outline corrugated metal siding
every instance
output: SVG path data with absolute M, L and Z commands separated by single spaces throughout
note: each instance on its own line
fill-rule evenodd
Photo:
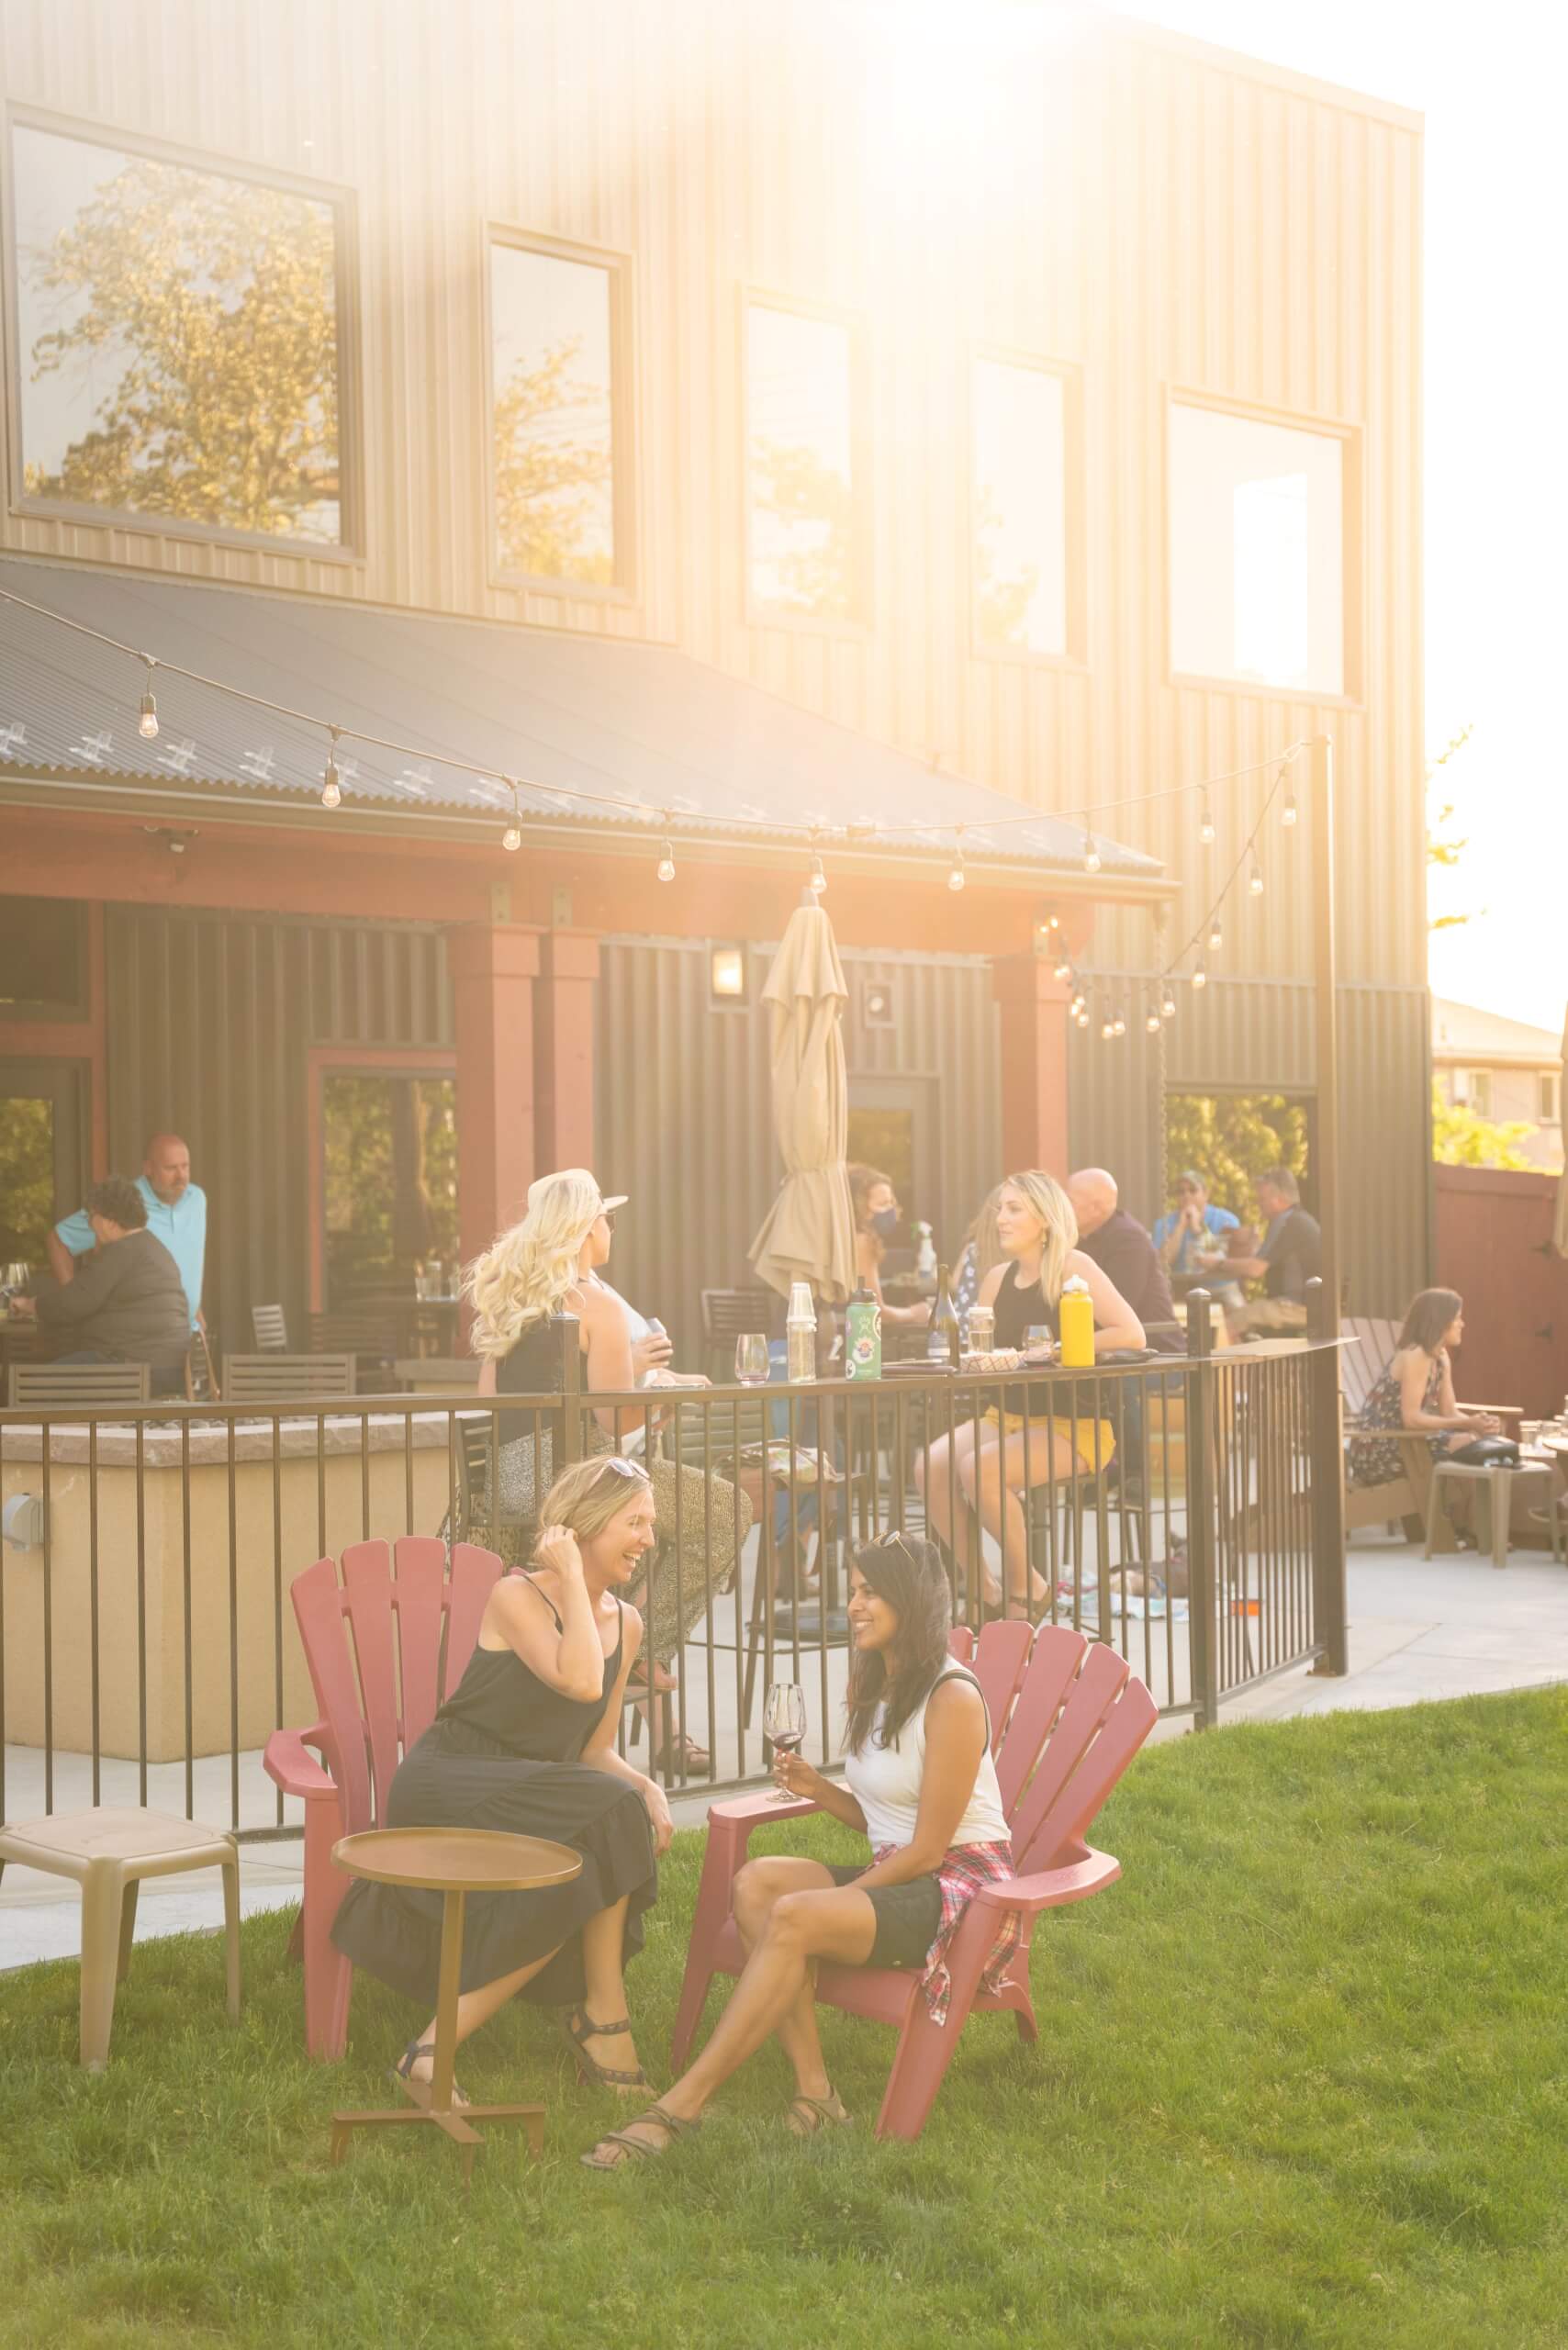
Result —
M 624 938 L 605 943 L 598 1009 L 596 1171 L 608 1190 L 629 1192 L 632 1203 L 618 1222 L 611 1278 L 645 1312 L 657 1312 L 677 1337 L 684 1362 L 695 1363 L 700 1340 L 700 1290 L 752 1281 L 746 1252 L 781 1179 L 772 1118 L 767 1015 L 757 997 L 773 949 L 750 949 L 750 990 L 745 1006 L 714 1009 L 710 997 L 708 949 L 699 942 Z M 845 1042 L 850 1077 L 935 1078 L 937 1198 L 919 1203 L 951 1248 L 1000 1170 L 1000 1088 L 997 1019 L 988 963 L 842 954 L 851 988 Z M 896 976 L 900 1010 L 896 1029 L 867 1029 L 859 1014 L 862 981 Z
M 305 1344 L 308 1301 L 308 1202 L 307 1049 L 315 1045 L 451 1047 L 452 1024 L 443 942 L 436 933 L 419 930 L 261 921 L 111 905 L 105 913 L 110 1163 L 118 1170 L 139 1171 L 149 1135 L 162 1128 L 178 1131 L 190 1145 L 195 1175 L 209 1196 L 207 1295 L 208 1324 L 229 1349 L 249 1345 L 252 1304 L 282 1302 L 295 1344 Z
M 1072 1034 L 1070 1055 L 1070 1128 L 1074 1162 L 1104 1164 L 1116 1175 L 1126 1207 L 1148 1224 L 1165 1205 L 1158 1125 L 1162 1049 L 1165 1088 L 1171 1094 L 1256 1091 L 1311 1096 L 1315 1087 L 1314 1002 L 1307 986 L 1215 979 L 1198 997 L 1182 988 L 1178 1018 L 1157 1038 L 1142 1026 L 1139 974 L 1099 974 L 1094 1002 L 1122 1001 L 1129 1011 L 1128 1035 L 1113 1043 L 1101 1039 L 1097 1024 Z M 1425 990 L 1347 987 L 1339 994 L 1341 1192 L 1350 1217 L 1341 1239 L 1341 1259 L 1352 1312 L 1397 1315 L 1430 1277 L 1429 1000 Z
M 833 0 L 736 8 L 732 1 L 458 0 L 442 8 L 364 0 L 233 0 L 217 40 L 208 0 L 12 0 L 0 16 L 0 71 L 7 97 L 327 180 L 353 190 L 357 220 L 365 531 L 363 563 L 192 543 L 142 531 L 0 515 L 6 547 L 302 593 L 664 640 L 830 717 L 1045 806 L 1105 805 L 1107 828 L 1188 877 L 1178 935 L 1193 927 L 1251 819 L 1256 784 L 1217 795 L 1218 841 L 1205 856 L 1186 800 L 1110 814 L 1121 797 L 1249 763 L 1320 729 L 1338 746 L 1341 941 L 1347 978 L 1416 986 L 1425 975 L 1420 499 L 1420 128 L 1398 111 L 1080 10 L 1064 39 L 1013 50 L 996 87 L 971 73 L 942 118 L 903 102 L 903 73 L 941 72 L 927 29 Z M 1164 401 L 1173 386 L 1350 426 L 1363 443 L 1361 690 L 1339 703 L 1170 681 L 1165 663 Z M 487 218 L 633 256 L 641 588 L 633 603 L 498 588 L 488 578 L 483 250 Z M 868 627 L 834 631 L 759 622 L 744 599 L 738 309 L 746 286 L 842 308 L 866 329 L 872 599 Z M 1087 639 L 1081 665 L 977 657 L 969 632 L 966 367 L 976 342 L 1044 357 L 1082 374 Z M 1243 971 L 1308 974 L 1305 829 L 1267 842 L 1268 914 L 1237 947 Z M 1139 917 L 1106 922 L 1099 958 L 1135 965 L 1150 952 Z

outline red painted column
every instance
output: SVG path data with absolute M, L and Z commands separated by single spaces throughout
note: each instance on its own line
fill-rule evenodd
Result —
M 600 969 L 598 936 L 582 931 L 554 929 L 542 934 L 542 980 L 537 993 L 535 1027 L 537 1127 L 541 1169 L 581 1167 L 595 1170 L 595 994 Z
M 1068 1126 L 1068 983 L 1055 979 L 1051 961 L 1029 954 L 999 960 L 993 965 L 993 992 L 1001 1009 L 1001 1069 L 1003 1157 L 1006 1169 L 1018 1171 L 1040 1168 L 1064 1181 L 1070 1166 Z
M 528 1186 L 539 1169 L 537 1154 L 533 997 L 540 967 L 540 934 L 521 926 L 475 923 L 446 931 L 448 968 L 453 980 L 457 1071 L 459 1243 L 466 1262 L 523 1213 Z

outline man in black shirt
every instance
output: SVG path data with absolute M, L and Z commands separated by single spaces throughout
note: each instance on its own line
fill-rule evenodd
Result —
M 1243 1309 L 1232 1321 L 1236 1336 L 1302 1333 L 1306 1327 L 1305 1283 L 1321 1273 L 1322 1234 L 1317 1221 L 1300 1206 L 1298 1181 L 1288 1167 L 1270 1168 L 1255 1183 L 1256 1196 L 1267 1226 L 1257 1258 L 1232 1259 L 1229 1269 L 1238 1279 L 1263 1279 L 1266 1296 Z
M 1176 1315 L 1165 1267 L 1146 1228 L 1119 1206 L 1117 1186 L 1112 1174 L 1102 1169 L 1086 1169 L 1071 1174 L 1066 1186 L 1079 1224 L 1079 1247 L 1101 1268 L 1144 1325 L 1150 1347 L 1157 1351 L 1181 1351 L 1184 1343 L 1179 1332 L 1161 1331 L 1157 1326 L 1174 1323 Z
M 175 1259 L 148 1227 L 148 1210 L 138 1186 L 127 1178 L 111 1176 L 93 1187 L 85 1204 L 95 1246 L 69 1283 L 46 1282 L 34 1299 L 23 1302 L 57 1342 L 69 1345 L 53 1359 L 65 1362 L 146 1362 L 151 1368 L 153 1394 L 178 1393 L 190 1340 L 190 1309 Z

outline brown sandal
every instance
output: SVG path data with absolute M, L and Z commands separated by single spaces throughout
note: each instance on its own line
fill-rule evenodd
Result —
M 786 2127 L 798 2137 L 804 2139 L 812 2137 L 828 2125 L 847 2125 L 852 2119 L 835 2090 L 830 2087 L 827 2098 L 817 2098 L 800 2092 L 790 2098 L 786 2119 Z
M 590 2017 L 585 2006 L 579 2004 L 563 2010 L 558 2019 L 560 2027 L 574 2053 L 581 2084 L 622 2089 L 644 2088 L 650 2085 L 642 2065 L 633 2070 L 603 2066 L 587 2052 L 586 2042 L 594 2036 L 611 2036 L 633 2030 L 629 2017 L 609 2023 L 598 2023 Z
M 687 2120 L 668 2113 L 657 2103 L 636 2117 L 625 2131 L 608 2132 L 578 2158 L 584 2166 L 607 2173 L 627 2166 L 622 2160 L 602 2161 L 596 2158 L 601 2146 L 615 2145 L 625 2148 L 629 2157 L 640 2161 L 659 2156 L 679 2137 L 696 2132 L 702 2125 L 700 2119 Z M 648 2121 L 666 2132 L 666 2144 L 659 2147 L 630 2135 L 630 2130 Z

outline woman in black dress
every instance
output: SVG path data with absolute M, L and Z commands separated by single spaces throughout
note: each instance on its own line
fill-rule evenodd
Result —
M 584 2077 L 631 2092 L 647 2087 L 632 2039 L 622 1968 L 642 1945 L 642 1912 L 657 1897 L 656 1859 L 673 1832 L 664 1793 L 613 1751 L 627 1679 L 642 1637 L 642 1618 L 617 1594 L 635 1578 L 655 1539 L 651 1485 L 641 1465 L 612 1454 L 568 1468 L 547 1494 L 533 1572 L 501 1577 L 487 1602 L 475 1652 L 458 1687 L 393 1776 L 384 1825 L 465 1827 L 534 1835 L 566 1844 L 583 1856 L 581 1875 L 563 1886 L 469 1897 L 456 2033 L 462 2042 L 514 1995 L 565 2008 L 562 2022 Z M 355 1881 L 340 1908 L 332 1938 L 351 1960 L 412 1998 L 434 2005 L 442 1902 L 440 1894 Z M 431 2077 L 434 2020 L 410 2043 L 397 2069 L 408 2080 Z

